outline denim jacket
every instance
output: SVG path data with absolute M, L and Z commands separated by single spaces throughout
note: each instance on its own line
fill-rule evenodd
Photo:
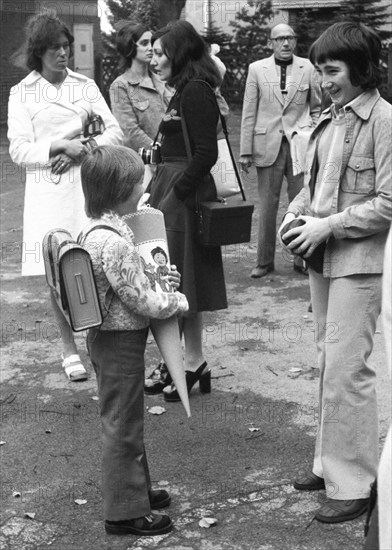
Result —
M 140 79 L 131 68 L 114 81 L 110 87 L 111 109 L 125 135 L 123 144 L 137 151 L 142 147 L 150 148 L 157 133 L 159 125 L 165 112 L 173 92 L 155 73 L 149 73 L 150 79 Z
M 328 217 L 332 235 L 328 240 L 324 260 L 323 277 L 339 277 L 357 274 L 377 274 L 383 272 L 383 260 L 385 244 L 392 218 L 392 106 L 381 98 L 377 89 L 365 91 L 352 105 L 346 108 L 346 128 L 340 177 L 334 193 L 331 216 Z M 316 156 L 317 138 L 332 118 L 330 107 L 323 112 L 317 126 L 311 136 L 307 152 L 304 188 L 290 204 L 288 210 L 296 215 L 307 214 L 313 215 L 310 205 L 310 189 L 314 184 L 317 171 L 316 166 Z

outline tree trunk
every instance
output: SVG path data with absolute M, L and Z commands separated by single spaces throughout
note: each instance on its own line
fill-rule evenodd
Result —
M 161 27 L 164 26 L 171 21 L 180 19 L 181 12 L 185 5 L 186 0 L 159 0 L 159 23 Z

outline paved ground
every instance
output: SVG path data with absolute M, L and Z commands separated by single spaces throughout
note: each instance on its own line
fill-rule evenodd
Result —
M 45 280 L 37 278 L 20 278 L 23 176 L 8 160 L 3 128 L 1 154 L 2 168 L 1 213 L 2 256 L 1 260 L 2 340 L 0 401 L 2 422 L 1 441 L 1 507 L 0 546 L 6 550 L 127 550 L 166 548 L 173 550 L 354 550 L 362 548 L 364 518 L 334 527 L 312 521 L 313 513 L 325 494 L 302 494 L 292 489 L 291 482 L 295 474 L 310 465 L 317 419 L 317 370 L 315 366 L 314 332 L 316 328 L 308 311 L 309 297 L 307 278 L 293 273 L 291 261 L 279 250 L 277 257 L 277 271 L 265 280 L 249 279 L 250 268 L 254 265 L 256 216 L 251 244 L 226 247 L 223 252 L 230 306 L 228 311 L 206 315 L 203 333 L 207 357 L 213 373 L 213 393 L 203 397 L 194 389 L 191 398 L 192 418 L 187 420 L 180 404 L 167 404 L 165 413 L 159 417 L 148 413 L 149 407 L 165 404 L 160 396 L 146 398 L 146 444 L 154 483 L 171 491 L 173 501 L 169 510 L 176 527 L 171 535 L 147 539 L 132 537 L 107 537 L 103 529 L 100 489 L 100 427 L 94 375 L 89 365 L 90 380 L 78 384 L 68 382 L 61 371 L 59 338 L 48 304 Z M 376 346 L 371 361 L 377 368 L 380 405 L 381 446 L 390 416 L 389 383 L 386 373 L 383 339 L 380 329 L 376 335 Z M 155 364 L 157 357 L 156 345 L 150 339 L 147 348 L 147 365 Z M 198 525 L 203 516 L 217 518 L 217 525 L 207 530 Z M 233 144 L 238 152 L 238 112 L 232 118 Z M 247 184 L 250 197 L 257 201 L 253 173 Z M 83 333 L 78 337 L 80 352 L 87 362 Z M 340 419 L 337 409 L 330 411 L 331 419 Z M 340 337 L 337 326 L 331 338 Z

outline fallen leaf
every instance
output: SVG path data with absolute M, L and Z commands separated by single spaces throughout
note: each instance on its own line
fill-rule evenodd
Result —
M 79 505 L 83 505 L 87 503 L 87 500 L 83 499 L 76 499 L 74 502 Z
M 25 518 L 31 519 L 35 519 L 36 513 L 26 512 L 24 515 Z
M 272 373 L 276 376 L 280 376 L 268 365 L 264 366 Z
M 155 407 L 151 407 L 148 411 L 150 414 L 159 415 L 160 415 L 166 412 L 166 410 L 164 407 L 158 406 L 153 406 Z
M 217 523 L 217 519 L 213 518 L 203 517 L 199 522 L 199 526 L 203 528 L 209 528 L 216 525 Z

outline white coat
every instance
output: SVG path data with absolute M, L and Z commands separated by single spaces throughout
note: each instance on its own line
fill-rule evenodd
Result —
M 101 115 L 105 125 L 105 131 L 95 138 L 98 145 L 121 144 L 123 136 L 120 127 L 110 111 L 97 86 L 93 80 L 67 69 L 67 76 L 60 88 L 55 87 L 40 75 L 37 71 L 33 71 L 10 91 L 8 110 L 8 138 L 10 142 L 10 155 L 13 161 L 26 169 L 25 200 L 24 204 L 22 254 L 22 275 L 44 275 L 44 267 L 42 251 L 42 241 L 45 234 L 51 229 L 60 228 L 68 230 L 75 239 L 88 220 L 84 211 L 84 200 L 80 177 L 80 166 L 74 165 L 60 177 L 52 176 L 49 153 L 52 142 L 61 139 L 69 139 L 83 137 L 85 124 L 91 114 Z

